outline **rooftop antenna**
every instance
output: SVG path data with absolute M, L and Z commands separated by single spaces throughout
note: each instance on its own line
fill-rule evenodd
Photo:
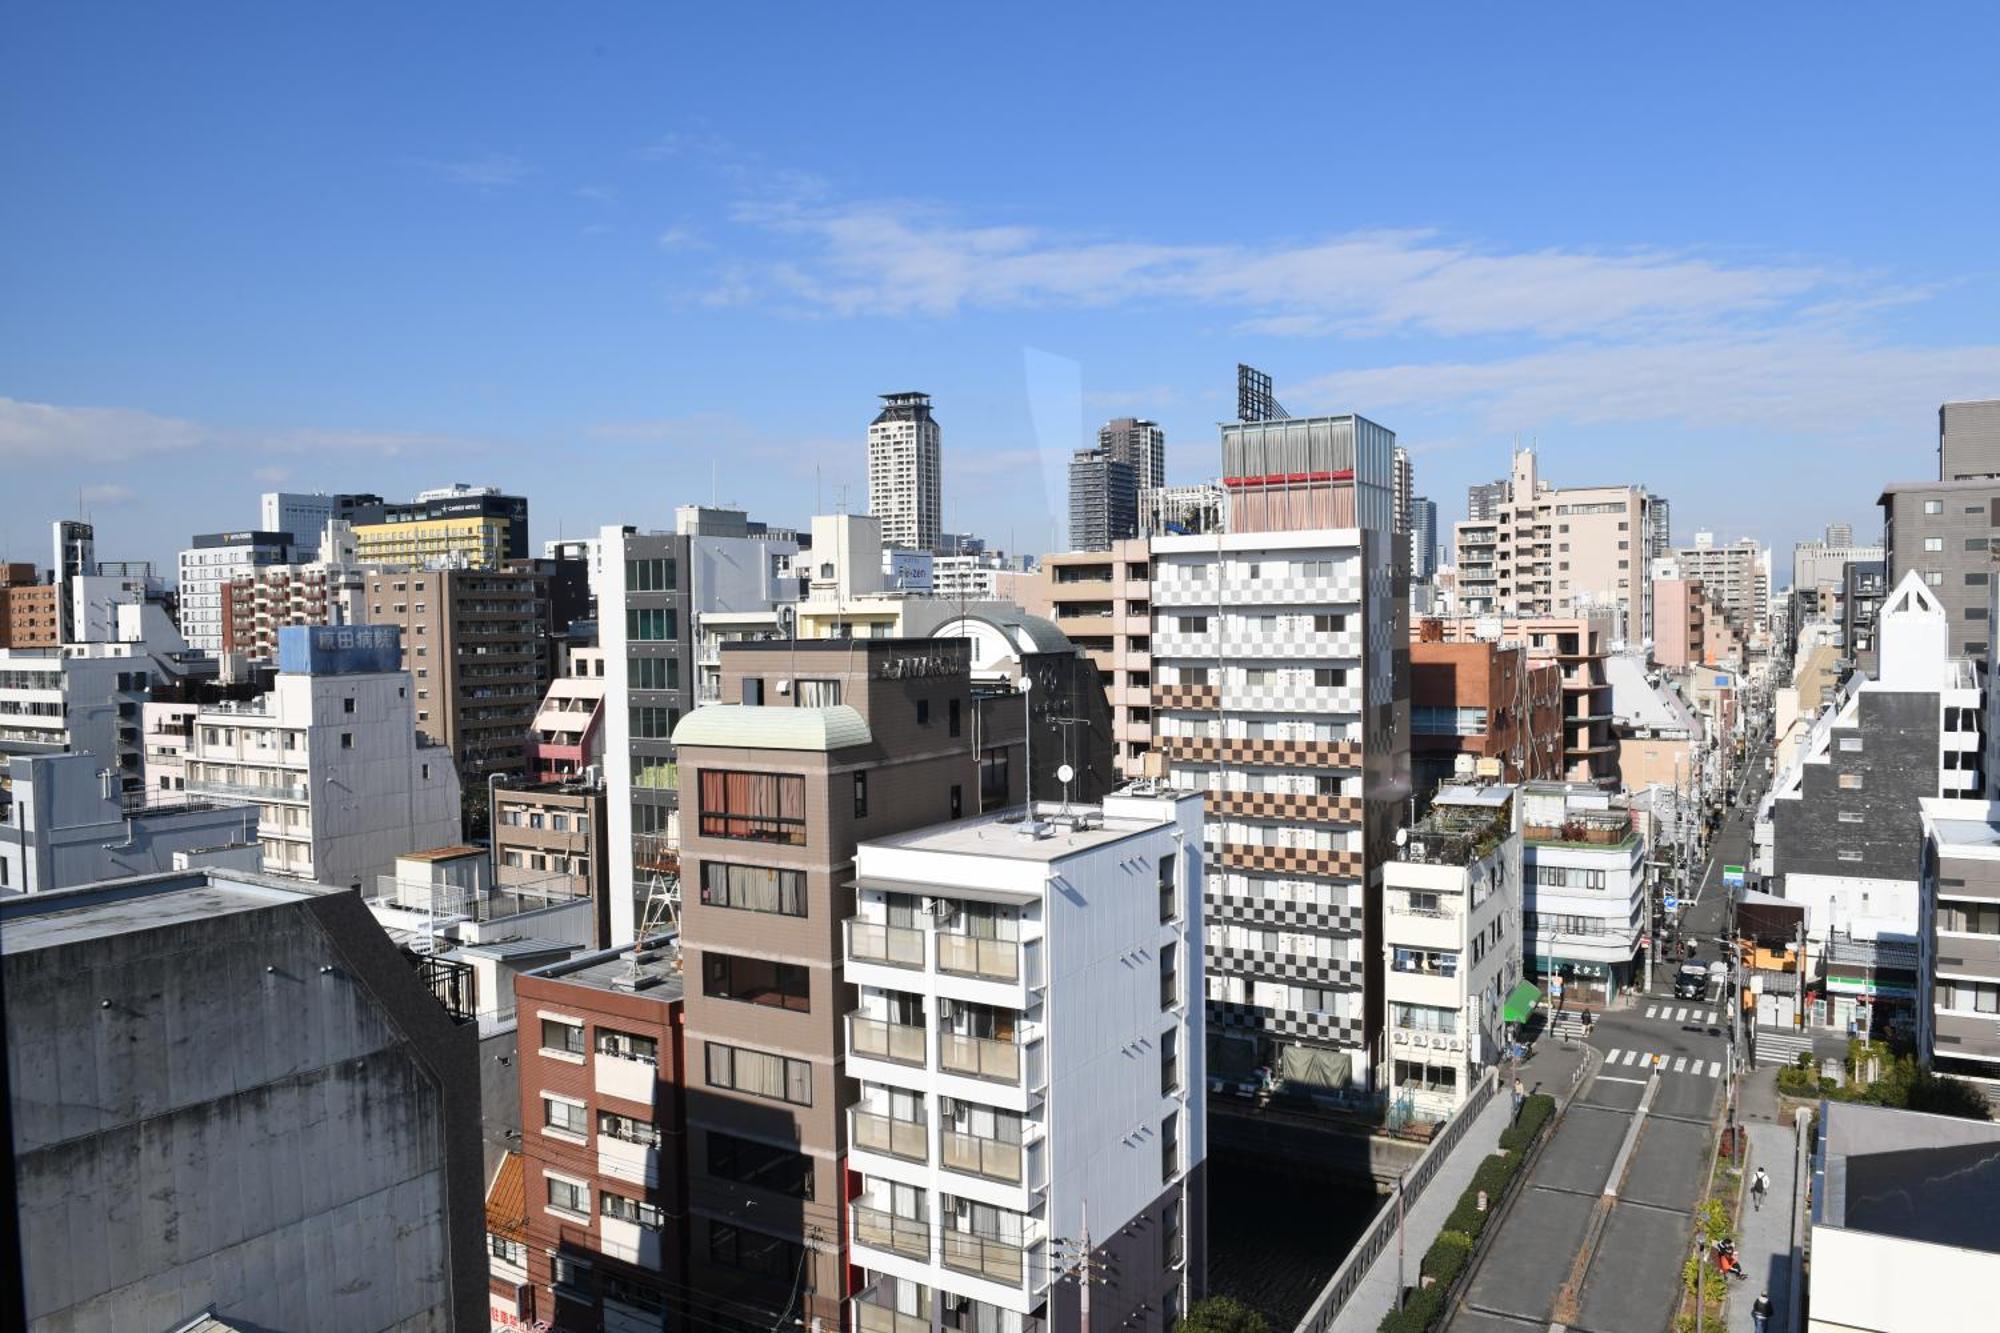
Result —
M 1055 774 L 1064 787 L 1060 814 L 1066 818 L 1070 812 L 1071 783 L 1076 772 L 1069 761 L 1071 727 L 1088 725 L 1087 719 L 1073 716 L 1056 716 L 1049 719 L 1059 728 L 1062 742 L 1063 760 Z

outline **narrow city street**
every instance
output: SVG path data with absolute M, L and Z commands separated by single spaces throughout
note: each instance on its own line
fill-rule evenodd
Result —
M 1581 1333 L 1650 1333 L 1668 1328 L 1681 1288 L 1681 1266 L 1691 1244 L 1692 1214 L 1707 1183 L 1716 1127 L 1725 1105 L 1730 1068 L 1728 1002 L 1718 986 L 1700 1001 L 1673 997 L 1671 962 L 1656 963 L 1651 991 L 1633 991 L 1597 1020 L 1589 1040 L 1603 1061 L 1566 1114 L 1496 1235 L 1492 1235 L 1449 1328 L 1459 1333 L 1498 1333 L 1560 1322 Z M 1753 774 L 1748 794 L 1724 814 L 1693 902 L 1682 913 L 1681 936 L 1698 942 L 1698 957 L 1713 961 L 1727 921 L 1727 895 L 1720 882 L 1723 864 L 1748 865 L 1755 801 L 1762 788 L 1763 749 L 1752 747 L 1743 768 Z

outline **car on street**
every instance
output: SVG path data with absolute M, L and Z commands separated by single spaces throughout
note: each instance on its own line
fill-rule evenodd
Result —
M 1675 974 L 1673 982 L 1673 994 L 1680 999 L 1704 999 L 1707 993 L 1709 976 L 1708 968 L 1702 964 L 1691 962 L 1680 965 Z

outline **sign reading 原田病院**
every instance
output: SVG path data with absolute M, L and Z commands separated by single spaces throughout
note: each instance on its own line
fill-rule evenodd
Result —
M 280 672 L 323 675 L 387 672 L 401 669 L 400 625 L 355 625 L 351 626 L 285 626 L 278 631 L 278 664 Z

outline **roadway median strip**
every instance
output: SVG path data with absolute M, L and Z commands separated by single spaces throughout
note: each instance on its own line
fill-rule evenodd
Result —
M 1569 1279 L 1558 1294 L 1554 1312 L 1556 1324 L 1568 1324 L 1578 1318 L 1578 1303 L 1584 1279 L 1594 1258 L 1606 1223 L 1624 1182 L 1651 1104 L 1658 1090 L 1663 1061 L 1660 1057 L 1651 1057 L 1651 1071 L 1632 1121 L 1607 1176 L 1603 1190 L 1592 1212 L 1582 1245 L 1574 1262 Z

